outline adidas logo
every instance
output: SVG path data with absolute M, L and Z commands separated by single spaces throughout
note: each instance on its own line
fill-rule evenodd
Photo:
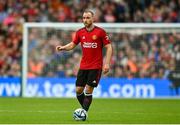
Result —
M 95 79 L 92 83 L 96 83 Z

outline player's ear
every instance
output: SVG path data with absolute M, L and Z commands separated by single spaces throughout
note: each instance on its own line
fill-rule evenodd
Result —
M 92 16 L 92 22 L 96 21 L 95 20 L 95 16 L 93 14 Z
M 93 12 L 92 19 L 93 23 L 95 20 L 95 16 Z
M 93 15 L 92 20 L 93 23 L 95 19 Z

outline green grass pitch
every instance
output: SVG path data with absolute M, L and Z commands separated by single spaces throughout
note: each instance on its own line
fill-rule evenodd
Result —
M 180 99 L 94 99 L 89 111 L 88 116 L 88 120 L 79 122 L 73 120 L 72 115 L 73 111 L 80 106 L 75 98 L 70 98 L 66 99 L 60 98 L 0 98 L 0 123 L 17 124 L 19 123 L 24 124 L 28 123 L 29 124 L 118 124 L 124 124 L 124 123 L 128 124 L 132 123 L 139 124 L 143 123 L 144 124 L 152 123 L 153 124 L 161 124 L 165 123 L 169 124 L 173 123 L 174 124 L 180 124 Z

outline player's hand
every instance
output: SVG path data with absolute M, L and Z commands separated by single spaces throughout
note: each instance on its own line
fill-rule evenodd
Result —
M 64 47 L 62 46 L 57 46 L 56 48 L 56 52 L 57 50 L 59 52 L 64 50 Z
M 103 74 L 106 75 L 107 75 L 110 69 L 110 65 L 108 64 L 104 64 L 103 69 Z

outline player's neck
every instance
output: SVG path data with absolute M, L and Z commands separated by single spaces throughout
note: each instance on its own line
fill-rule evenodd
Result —
M 86 28 L 87 31 L 92 31 L 94 27 L 93 23 L 91 26 L 87 27 Z

